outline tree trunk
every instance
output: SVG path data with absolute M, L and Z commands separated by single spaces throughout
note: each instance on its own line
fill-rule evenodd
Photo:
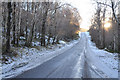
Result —
M 5 35 L 6 31 L 6 27 L 5 29 L 6 25 L 6 18 L 5 7 L 5 3 L 3 1 L 2 6 L 2 14 L 3 18 L 2 21 L 3 19 L 2 24 L 3 29 L 2 32 L 2 36 L 5 37 L 6 37 L 6 33 Z M 4 45 L 5 41 L 5 38 L 3 38 L 2 42 Z
M 15 38 L 16 40 L 15 34 L 15 30 L 16 26 L 15 21 L 15 17 L 16 7 L 16 3 L 14 1 L 13 6 L 14 6 L 13 11 L 13 39 L 12 43 L 15 44 Z
M 20 7 L 18 15 L 19 16 L 18 19 L 18 23 L 17 36 L 17 48 L 19 45 L 20 31 L 21 21 L 21 4 L 23 3 L 18 3 L 19 9 Z
M 120 54 L 120 24 L 118 24 L 118 51 Z
M 105 19 L 106 7 L 104 8 L 103 17 L 103 28 L 102 26 L 103 32 L 103 38 L 102 47 L 104 50 L 105 46 L 105 32 L 104 25 Z
M 46 46 L 45 39 L 45 33 L 46 29 L 45 28 L 45 24 L 47 19 L 48 7 L 49 3 L 47 2 L 45 2 L 46 6 L 45 4 L 45 14 L 43 14 L 43 18 L 42 27 L 42 31 L 41 42 L 41 46 L 45 46 L 44 47 Z
M 26 22 L 26 28 L 25 29 L 26 33 L 25 37 L 26 41 L 25 42 L 25 46 L 27 46 L 27 42 L 28 34 L 27 27 L 28 29 L 28 1 L 27 3 L 27 13 L 26 17 L 27 15 Z
M 58 45 L 59 41 L 59 37 L 58 36 L 56 42 Z
M 55 44 L 56 34 L 57 21 L 56 22 L 57 13 L 56 15 L 57 10 L 55 9 L 54 16 L 54 21 L 55 25 L 54 29 L 55 27 L 54 34 L 53 40 L 52 44 L 54 45 Z M 55 8 L 56 8 L 57 4 L 55 4 Z
M 2 37 L 5 37 L 3 38 L 2 39 L 2 46 L 1 44 L 2 48 L 2 53 L 6 52 L 5 51 L 6 45 L 5 46 L 6 41 L 5 36 L 6 38 L 6 17 L 5 6 L 5 2 L 2 2 L 2 17 L 3 15 L 2 24 L 3 29 L 2 32 Z
M 101 9 L 101 8 L 98 3 L 97 8 L 98 6 L 97 13 L 97 19 L 98 31 L 97 46 L 100 48 L 101 46 L 101 22 L 100 18 L 101 14 L 100 15 Z
M 34 30 L 36 22 L 35 23 L 36 17 L 36 7 L 38 6 L 33 3 L 32 6 L 32 14 L 34 14 L 33 18 L 33 22 L 32 27 L 30 31 L 30 34 L 27 42 L 27 46 L 31 46 L 32 44 L 32 42 L 34 34 Z M 34 7 L 34 5 L 35 5 L 35 6 Z
M 55 43 L 55 39 L 56 39 L 55 35 L 54 35 L 52 44 L 54 45 Z
M 24 36 L 24 29 L 23 31 L 22 26 L 20 26 L 20 36 Z M 21 20 L 22 22 L 22 17 Z
M 33 36 L 34 32 L 35 22 L 33 22 L 33 25 L 30 31 L 30 35 L 28 39 L 27 44 L 28 47 L 32 45 Z
M 51 26 L 49 27 L 49 33 L 48 34 L 50 35 L 48 36 L 47 45 L 49 45 L 50 44 L 50 38 L 51 38 L 51 28 L 50 28 Z M 51 24 L 52 25 L 52 24 Z
M 11 17 L 12 9 L 11 2 L 8 2 L 7 9 L 8 7 L 8 14 L 7 27 L 6 40 L 7 38 L 6 45 L 6 52 L 10 52 L 10 34 L 11 22 Z

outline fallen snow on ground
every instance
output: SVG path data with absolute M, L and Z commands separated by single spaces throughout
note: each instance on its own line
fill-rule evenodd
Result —
M 48 48 L 50 49 L 42 48 L 40 47 L 36 49 L 37 48 L 30 48 L 24 47 L 26 48 L 14 48 L 14 50 L 18 53 L 17 57 L 14 57 L 10 58 L 6 56 L 7 60 L 8 58 L 7 64 L 3 64 L 2 67 L 2 78 L 7 78 L 14 77 L 23 72 L 33 68 L 53 58 L 53 57 L 57 56 L 62 53 L 68 49 L 69 49 L 79 41 L 80 40 L 76 40 L 72 41 L 68 43 L 64 42 L 65 41 L 60 41 L 61 44 L 59 44 L 55 46 L 49 46 Z M 40 43 L 38 42 L 35 42 L 31 44 L 35 45 L 37 45 Z M 52 47 L 52 49 L 50 48 Z
M 86 56 L 87 54 L 87 58 L 89 61 L 88 60 L 89 64 L 89 66 L 90 64 L 95 71 L 96 69 L 96 73 L 97 71 L 101 77 L 106 78 L 118 78 L 118 54 L 116 53 L 110 53 L 104 50 L 99 50 L 101 49 L 96 48 L 95 44 L 91 42 L 91 38 L 88 32 L 86 32 L 86 36 L 88 37 L 87 40 L 88 38 L 87 48 L 86 46 L 87 51 Z M 93 78 L 97 78 L 99 77 L 93 76 Z

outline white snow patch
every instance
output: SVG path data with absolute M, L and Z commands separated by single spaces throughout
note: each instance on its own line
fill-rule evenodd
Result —
M 21 36 L 20 35 L 20 39 L 25 40 L 25 37 Z
M 66 44 L 66 42 L 61 40 L 58 42 L 61 44 Z
M 32 42 L 32 46 L 40 46 L 41 43 L 39 42 Z
M 86 51 L 87 58 L 89 61 L 88 60 L 89 64 L 93 67 L 92 68 L 101 74 L 101 77 L 106 78 L 118 78 L 118 54 L 116 53 L 110 53 L 106 51 L 102 50 L 100 50 L 96 47 L 94 43 L 91 42 L 91 40 L 90 36 L 88 32 L 85 33 L 88 40 L 87 47 L 87 53 Z M 97 78 L 95 76 L 92 77 Z

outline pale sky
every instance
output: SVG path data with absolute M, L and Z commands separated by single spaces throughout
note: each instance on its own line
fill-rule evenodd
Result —
M 67 2 L 71 4 L 76 7 L 79 11 L 80 13 L 81 18 L 82 16 L 82 22 L 80 26 L 82 28 L 88 28 L 90 25 L 90 19 L 91 19 L 94 12 L 94 8 L 96 7 L 92 6 L 95 4 L 92 4 L 92 0 L 64 0 Z

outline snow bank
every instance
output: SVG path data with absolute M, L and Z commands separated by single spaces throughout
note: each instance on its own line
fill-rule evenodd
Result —
M 94 43 L 91 42 L 91 38 L 88 32 L 86 32 L 86 36 L 88 40 L 87 43 L 88 41 L 87 46 L 87 53 L 86 54 L 89 61 L 89 63 L 92 67 L 95 71 L 96 69 L 96 73 L 97 71 L 101 77 L 104 78 L 118 78 L 118 54 L 116 53 L 110 53 L 106 51 L 102 50 L 100 50 L 96 47 Z M 96 78 L 96 76 L 94 76 L 92 77 Z

